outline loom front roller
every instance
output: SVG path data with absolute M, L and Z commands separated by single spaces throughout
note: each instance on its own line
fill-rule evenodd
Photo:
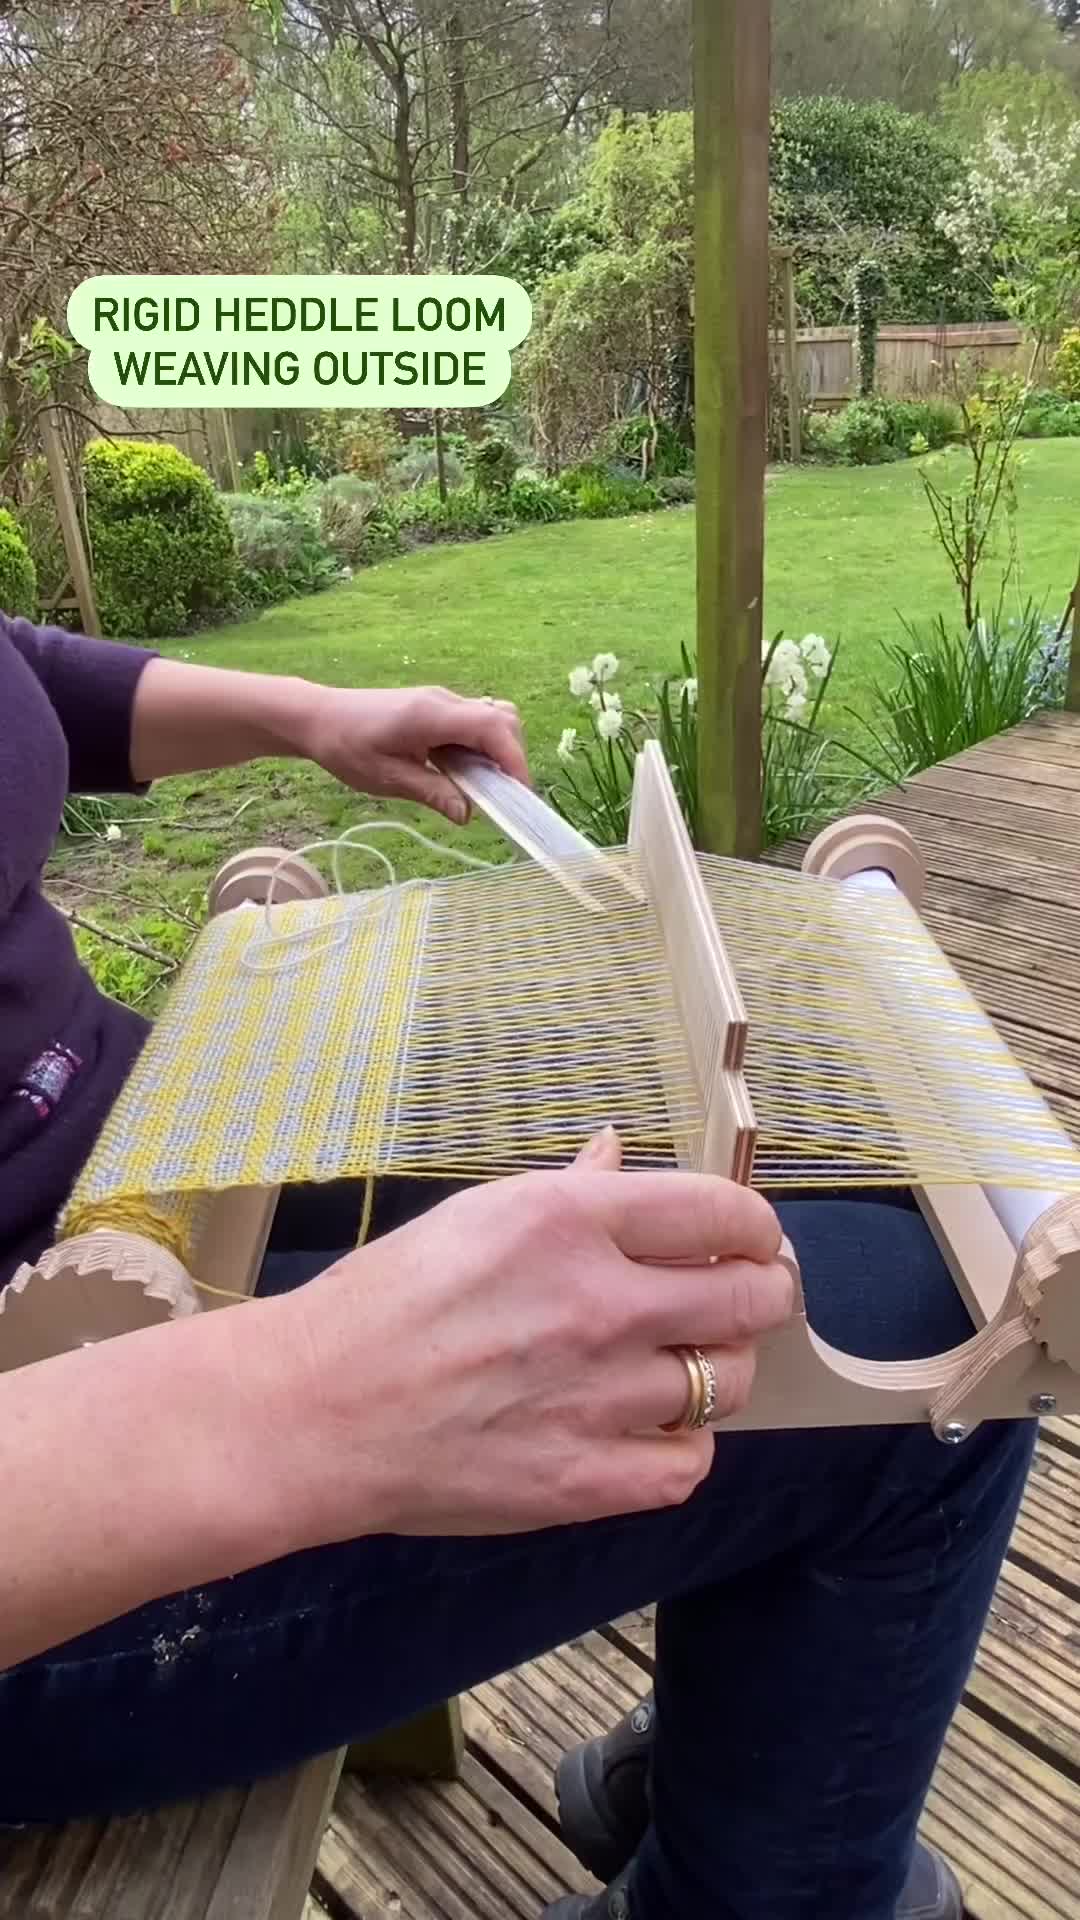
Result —
M 973 1337 L 953 1352 L 916 1362 L 875 1364 L 838 1352 L 816 1336 L 800 1303 L 789 1324 L 761 1344 L 751 1405 L 727 1426 L 752 1429 L 929 1422 L 944 1442 L 961 1441 L 981 1419 L 1080 1412 L 1080 1156 L 1010 1060 L 1036 1153 L 1045 1155 L 1046 1179 L 1019 1185 L 958 1176 L 953 1155 L 947 1180 L 911 1183 L 973 1319 Z M 800 965 L 798 937 L 750 984 L 738 976 L 739 915 L 721 932 L 717 902 L 725 889 L 765 870 L 730 867 L 707 875 L 692 849 L 661 752 L 653 742 L 638 756 L 628 858 L 605 905 L 590 871 L 575 865 L 565 911 L 597 927 L 605 914 L 630 969 L 637 951 L 655 947 L 681 1057 L 674 1095 L 666 1066 L 672 1160 L 745 1182 L 773 1185 L 754 1101 L 761 1089 L 746 1061 L 753 1034 L 745 1003 Z M 0 1371 L 151 1324 L 220 1306 L 252 1293 L 273 1213 L 278 1185 L 251 1175 L 274 1157 L 252 1155 L 237 1101 L 236 1181 L 205 1192 L 175 1174 L 176 1192 L 153 1187 L 109 1199 L 93 1158 L 55 1244 L 0 1295 Z M 804 860 L 805 890 L 830 908 L 841 895 L 854 918 L 909 913 L 915 938 L 948 969 L 917 918 L 923 867 L 913 839 L 893 822 L 866 817 L 838 822 L 819 837 Z M 893 1109 L 902 1135 L 913 1095 L 874 1037 L 893 1024 L 903 1034 L 919 1029 L 918 979 L 899 963 L 865 983 L 877 1026 L 858 1032 L 860 999 L 845 986 L 844 1042 L 885 1116 Z M 296 856 L 259 848 L 226 864 L 212 890 L 211 913 L 242 929 L 273 881 L 274 896 L 315 912 L 326 888 L 317 872 Z M 925 1041 L 908 1070 L 919 1101 L 960 1138 L 979 1121 L 979 1082 L 966 1083 L 964 1061 L 938 1057 L 932 1020 L 925 1020 Z M 383 1128 L 399 1124 L 410 1086 L 397 1086 L 376 1046 L 366 1073 L 365 1096 L 381 1085 Z M 530 812 L 519 839 L 535 858 L 545 839 L 539 801 L 526 810 L 520 792 L 500 797 L 500 825 Z M 413 1027 L 417 988 L 388 981 L 372 1019 L 375 1039 L 402 1014 L 405 994 Z M 233 1079 L 268 1071 L 255 1030 Z M 973 1050 L 991 1030 L 979 1009 L 952 1014 L 954 1035 L 970 1018 Z M 411 919 L 421 923 L 432 905 L 424 890 L 400 890 Z M 466 1048 L 450 1070 L 459 1096 L 476 1064 Z M 543 865 L 557 873 L 559 836 L 553 831 Z M 784 1111 L 784 1080 L 780 1069 L 770 1098 Z M 846 1183 L 859 1184 L 857 1140 Z M 290 1084 L 285 1101 L 303 1100 L 304 1087 Z M 693 1093 L 694 1125 L 686 1123 L 687 1087 Z M 615 866 L 596 852 L 595 874 Z M 440 1171 L 436 1152 L 420 1170 Z M 797 1277 L 797 1249 L 786 1250 Z

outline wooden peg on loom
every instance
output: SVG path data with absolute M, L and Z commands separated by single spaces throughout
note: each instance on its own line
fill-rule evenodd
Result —
M 198 1240 L 197 1271 L 194 1277 L 166 1247 L 121 1228 L 103 1228 L 57 1242 L 32 1265 L 23 1265 L 0 1295 L 0 1371 L 11 1370 L 74 1348 L 224 1304 L 253 1292 L 276 1205 L 277 1189 L 253 1188 L 209 1196 Z M 217 914 L 266 901 L 272 881 L 275 901 L 308 900 L 326 895 L 326 885 L 314 866 L 285 849 L 257 848 L 233 857 L 220 870 L 210 890 L 210 912 Z

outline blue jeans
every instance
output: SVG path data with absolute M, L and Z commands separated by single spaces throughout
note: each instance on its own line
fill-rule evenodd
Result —
M 644 1920 L 892 1920 L 936 1758 L 974 1656 L 1031 1460 L 1032 1424 L 986 1425 L 959 1449 L 942 1448 L 925 1428 L 718 1436 L 712 1474 L 684 1508 L 513 1538 L 462 1540 L 374 1538 L 302 1554 L 151 1605 L 0 1676 L 0 1822 L 42 1821 L 139 1808 L 245 1781 L 382 1728 L 627 1611 L 658 1599 L 654 1819 L 639 1856 L 635 1911 Z M 829 1341 L 870 1358 L 910 1358 L 953 1346 L 971 1327 L 921 1217 L 908 1202 L 871 1199 L 792 1199 L 779 1209 L 801 1259 L 811 1319 Z M 308 1277 L 351 1232 L 328 1218 L 326 1248 L 272 1250 L 264 1275 L 267 1291 Z M 381 1213 L 383 1227 L 417 1204 L 402 1186 Z

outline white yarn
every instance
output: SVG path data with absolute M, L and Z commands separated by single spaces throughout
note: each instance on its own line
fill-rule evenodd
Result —
M 499 864 L 468 854 L 452 845 L 432 840 L 408 823 L 387 819 L 371 819 L 360 822 L 337 837 L 313 843 L 282 855 L 272 870 L 259 931 L 254 933 L 241 959 L 241 968 L 250 974 L 288 973 L 312 958 L 339 947 L 348 940 L 360 921 L 373 913 L 386 914 L 390 889 L 399 885 L 394 864 L 380 849 L 354 837 L 360 834 L 385 831 L 403 833 L 431 852 L 472 868 L 490 870 Z M 331 929 L 319 922 L 284 931 L 275 927 L 273 916 L 275 890 L 278 876 L 294 858 L 331 851 L 335 896 L 345 904 Z M 370 894 L 348 894 L 341 870 L 342 850 L 368 853 L 381 864 L 387 875 L 385 886 Z M 294 947 L 301 950 L 292 958 L 285 957 L 258 964 L 259 955 Z M 414 880 L 401 883 L 402 889 L 423 884 Z

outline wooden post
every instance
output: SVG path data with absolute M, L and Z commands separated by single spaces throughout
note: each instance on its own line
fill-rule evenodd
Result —
M 87 552 L 63 445 L 52 409 L 44 409 L 36 416 L 40 437 L 47 463 L 70 575 L 77 599 L 84 630 L 88 635 L 100 635 L 101 630 Z
M 777 252 L 781 267 L 784 335 L 784 360 L 789 422 L 789 454 L 792 462 L 800 462 L 802 455 L 801 426 L 801 399 L 799 382 L 797 328 L 793 253 L 789 247 Z
M 770 7 L 767 0 L 694 0 L 696 266 L 695 337 L 699 727 L 699 838 L 705 850 L 754 858 L 761 848 L 761 654 L 768 361 L 768 211 Z

